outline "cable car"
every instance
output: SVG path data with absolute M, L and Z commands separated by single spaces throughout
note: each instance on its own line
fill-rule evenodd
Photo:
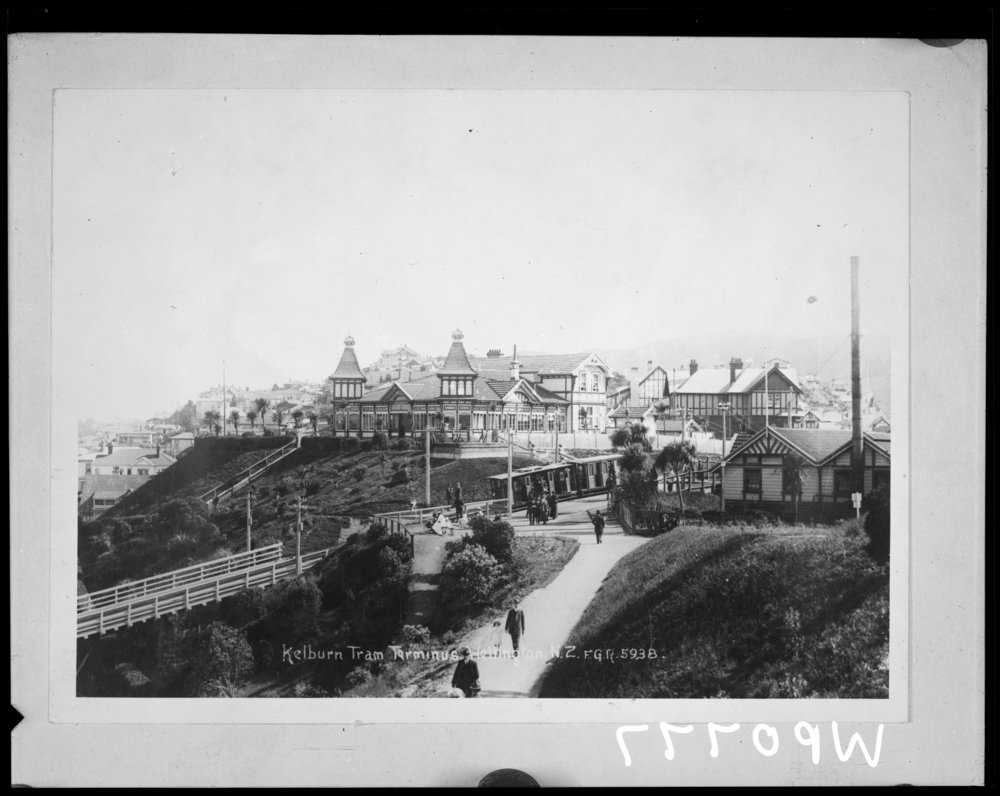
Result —
M 513 505 L 514 509 L 526 506 L 533 487 L 545 487 L 561 501 L 608 491 L 611 473 L 618 477 L 617 462 L 621 454 L 606 454 L 557 463 L 515 469 L 512 474 Z M 485 478 L 493 500 L 507 500 L 507 473 L 503 473 Z

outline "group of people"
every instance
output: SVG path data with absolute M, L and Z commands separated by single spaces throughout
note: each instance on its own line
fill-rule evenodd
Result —
M 478 665 L 473 658 L 469 647 L 463 647 L 451 681 L 451 687 L 457 696 L 460 690 L 462 697 L 477 697 L 481 689 Z M 489 641 L 495 655 L 499 653 L 504 631 L 510 635 L 514 653 L 514 657 L 518 657 L 521 639 L 525 633 L 525 616 L 516 600 L 507 614 L 505 623 L 501 626 L 500 619 L 494 621 Z
M 557 518 L 557 497 L 549 490 L 547 486 L 535 480 L 532 486 L 528 499 L 526 514 L 530 526 L 538 523 L 547 524 L 548 520 Z

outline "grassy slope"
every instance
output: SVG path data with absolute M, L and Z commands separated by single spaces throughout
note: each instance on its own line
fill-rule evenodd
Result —
M 779 528 L 747 533 L 738 528 L 683 527 L 654 540 L 618 563 L 574 630 L 570 642 L 580 649 L 656 650 L 656 660 L 618 660 L 610 662 L 565 658 L 552 667 L 541 692 L 545 697 L 665 698 L 729 697 L 738 698 L 801 697 L 877 698 L 887 696 L 888 572 L 872 564 L 862 550 L 862 539 L 846 537 L 839 528 Z

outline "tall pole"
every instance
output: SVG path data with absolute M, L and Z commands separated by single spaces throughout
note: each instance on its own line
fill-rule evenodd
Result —
M 247 552 L 250 552 L 252 548 L 252 538 L 251 529 L 252 525 L 251 502 L 251 495 L 248 489 L 246 503 L 246 522 L 247 544 Z
M 725 475 L 726 453 L 727 428 L 726 421 L 726 413 L 729 407 L 729 403 L 724 403 L 719 406 L 722 413 L 723 428 L 722 447 L 721 474 L 720 495 L 720 508 L 723 515 L 725 514 Z
M 302 575 L 301 541 L 302 522 L 301 515 L 301 496 L 297 501 L 296 539 L 296 576 Z
M 768 371 L 767 350 L 765 346 L 764 351 L 764 386 L 765 420 L 765 429 L 769 428 L 769 404 L 768 381 Z
M 431 452 L 430 429 L 429 424 L 425 430 L 425 502 L 428 507 L 432 506 L 431 499 Z
M 852 453 L 851 457 L 853 476 L 853 492 L 860 493 L 864 492 L 864 477 L 861 420 L 861 382 L 859 316 L 859 257 L 853 255 L 850 259 L 851 269 L 851 304 L 852 310 L 851 343 L 852 371 Z
M 507 512 L 508 518 L 512 517 L 513 513 L 512 478 L 513 446 L 513 432 L 509 430 L 508 435 L 507 487 Z
M 227 436 L 227 424 L 226 411 L 227 407 L 226 396 L 226 383 L 225 360 L 223 361 L 223 378 L 222 395 L 221 418 L 223 429 L 223 436 Z

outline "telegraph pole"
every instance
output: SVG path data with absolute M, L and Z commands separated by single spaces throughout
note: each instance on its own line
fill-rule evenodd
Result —
M 851 301 L 852 315 L 851 338 L 852 378 L 852 450 L 851 459 L 853 475 L 853 493 L 864 493 L 864 475 L 861 418 L 861 382 L 859 316 L 859 257 L 853 255 L 850 259 L 851 269 Z
M 296 540 L 296 576 L 300 576 L 302 572 L 301 542 L 302 520 L 301 514 L 302 508 L 302 501 L 300 496 L 297 500 Z
M 764 352 L 764 380 L 765 426 L 765 431 L 769 426 L 769 404 L 768 381 L 768 370 L 767 351 L 765 347 Z
M 508 450 L 507 473 L 507 512 L 508 518 L 512 517 L 513 513 L 512 478 L 513 446 L 513 432 L 509 430 L 508 437 Z
M 247 544 L 247 552 L 251 551 L 252 547 L 251 526 L 252 528 L 251 495 L 248 489 L 246 503 L 246 522 Z
M 426 506 L 430 507 L 432 505 L 431 500 L 431 450 L 430 427 L 429 424 L 425 430 L 425 486 Z
M 719 408 L 722 414 L 723 427 L 722 446 L 721 475 L 720 493 L 721 513 L 723 516 L 726 510 L 725 497 L 725 478 L 726 452 L 727 431 L 726 414 L 731 405 L 727 402 L 719 403 Z

